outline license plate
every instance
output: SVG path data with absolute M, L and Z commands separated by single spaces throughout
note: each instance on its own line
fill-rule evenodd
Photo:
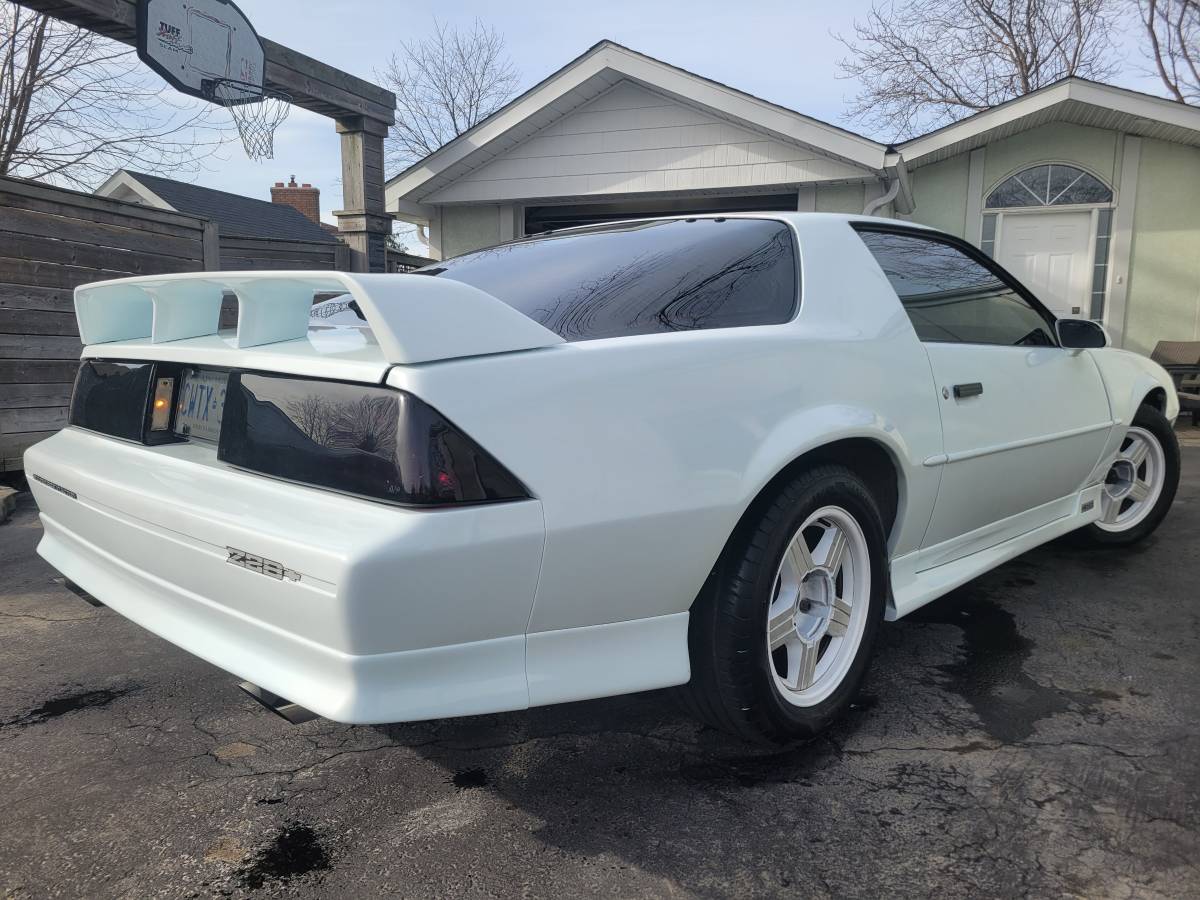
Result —
M 219 441 L 221 421 L 226 397 L 228 373 L 203 369 L 185 371 L 177 400 L 175 430 L 178 435 L 214 442 Z

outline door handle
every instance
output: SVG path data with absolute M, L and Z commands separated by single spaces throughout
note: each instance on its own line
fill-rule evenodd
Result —
M 958 384 L 953 386 L 953 393 L 956 399 L 961 399 L 969 397 L 981 395 L 983 392 L 983 387 L 981 383 L 977 382 Z

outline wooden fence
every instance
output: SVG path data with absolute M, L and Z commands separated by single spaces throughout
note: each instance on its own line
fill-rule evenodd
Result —
M 350 249 L 346 244 L 339 243 L 296 241 L 221 236 L 219 240 L 220 270 L 264 270 L 268 269 L 313 270 L 336 270 L 345 271 L 349 269 Z
M 81 349 L 73 305 L 73 288 L 86 282 L 127 276 L 224 269 L 348 269 L 349 251 L 344 244 L 283 241 L 222 237 L 215 223 L 208 220 L 26 181 L 0 177 L 0 472 L 21 469 L 24 449 L 65 425 L 69 399 Z
M 436 262 L 431 258 L 390 250 L 385 251 L 385 273 L 407 273 Z

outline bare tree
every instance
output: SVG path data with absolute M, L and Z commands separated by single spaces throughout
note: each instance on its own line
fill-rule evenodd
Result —
M 393 54 L 386 69 L 376 77 L 397 96 L 397 120 L 387 139 L 388 162 L 397 166 L 406 166 L 430 154 L 504 105 L 514 95 L 519 76 L 505 49 L 504 39 L 495 29 L 476 20 L 469 30 L 459 31 L 435 19 L 433 35 L 422 40 L 402 43 L 400 53 Z
M 852 54 L 838 64 L 844 77 L 858 78 L 862 86 L 848 117 L 905 137 L 961 118 L 1072 75 L 1104 80 L 1116 73 L 1112 28 L 1121 12 L 1121 0 L 892 0 L 874 4 L 864 21 L 855 20 L 852 37 L 837 36 Z
M 1140 0 L 1140 9 L 1148 43 L 1148 54 L 1160 78 L 1173 99 L 1180 102 L 1200 104 L 1200 0 Z
M 299 429 L 315 443 L 322 446 L 328 446 L 333 425 L 334 410 L 322 395 L 312 394 L 297 400 L 292 400 L 287 402 L 289 416 Z
M 46 180 L 75 187 L 92 188 L 118 168 L 135 168 L 157 173 L 198 171 L 199 161 L 218 147 L 229 132 L 211 123 L 209 105 L 197 106 L 165 89 L 156 76 L 142 68 L 134 51 L 101 36 L 3 1 L 0 5 L 0 174 Z

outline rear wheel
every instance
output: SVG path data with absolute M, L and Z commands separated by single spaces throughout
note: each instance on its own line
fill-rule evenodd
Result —
M 686 689 L 690 708 L 708 723 L 747 738 L 782 741 L 811 736 L 830 723 L 849 706 L 868 667 L 878 625 L 882 617 L 886 585 L 885 542 L 878 507 L 864 483 L 848 469 L 825 464 L 803 472 L 750 514 L 730 543 L 693 609 L 689 637 L 693 677 Z
M 1092 543 L 1103 545 L 1128 545 L 1140 541 L 1156 529 L 1167 513 L 1174 499 L 1180 475 L 1180 455 L 1177 439 L 1169 421 L 1154 407 L 1143 405 L 1139 409 L 1106 476 L 1100 503 L 1101 513 L 1098 520 L 1081 530 L 1080 535 Z

